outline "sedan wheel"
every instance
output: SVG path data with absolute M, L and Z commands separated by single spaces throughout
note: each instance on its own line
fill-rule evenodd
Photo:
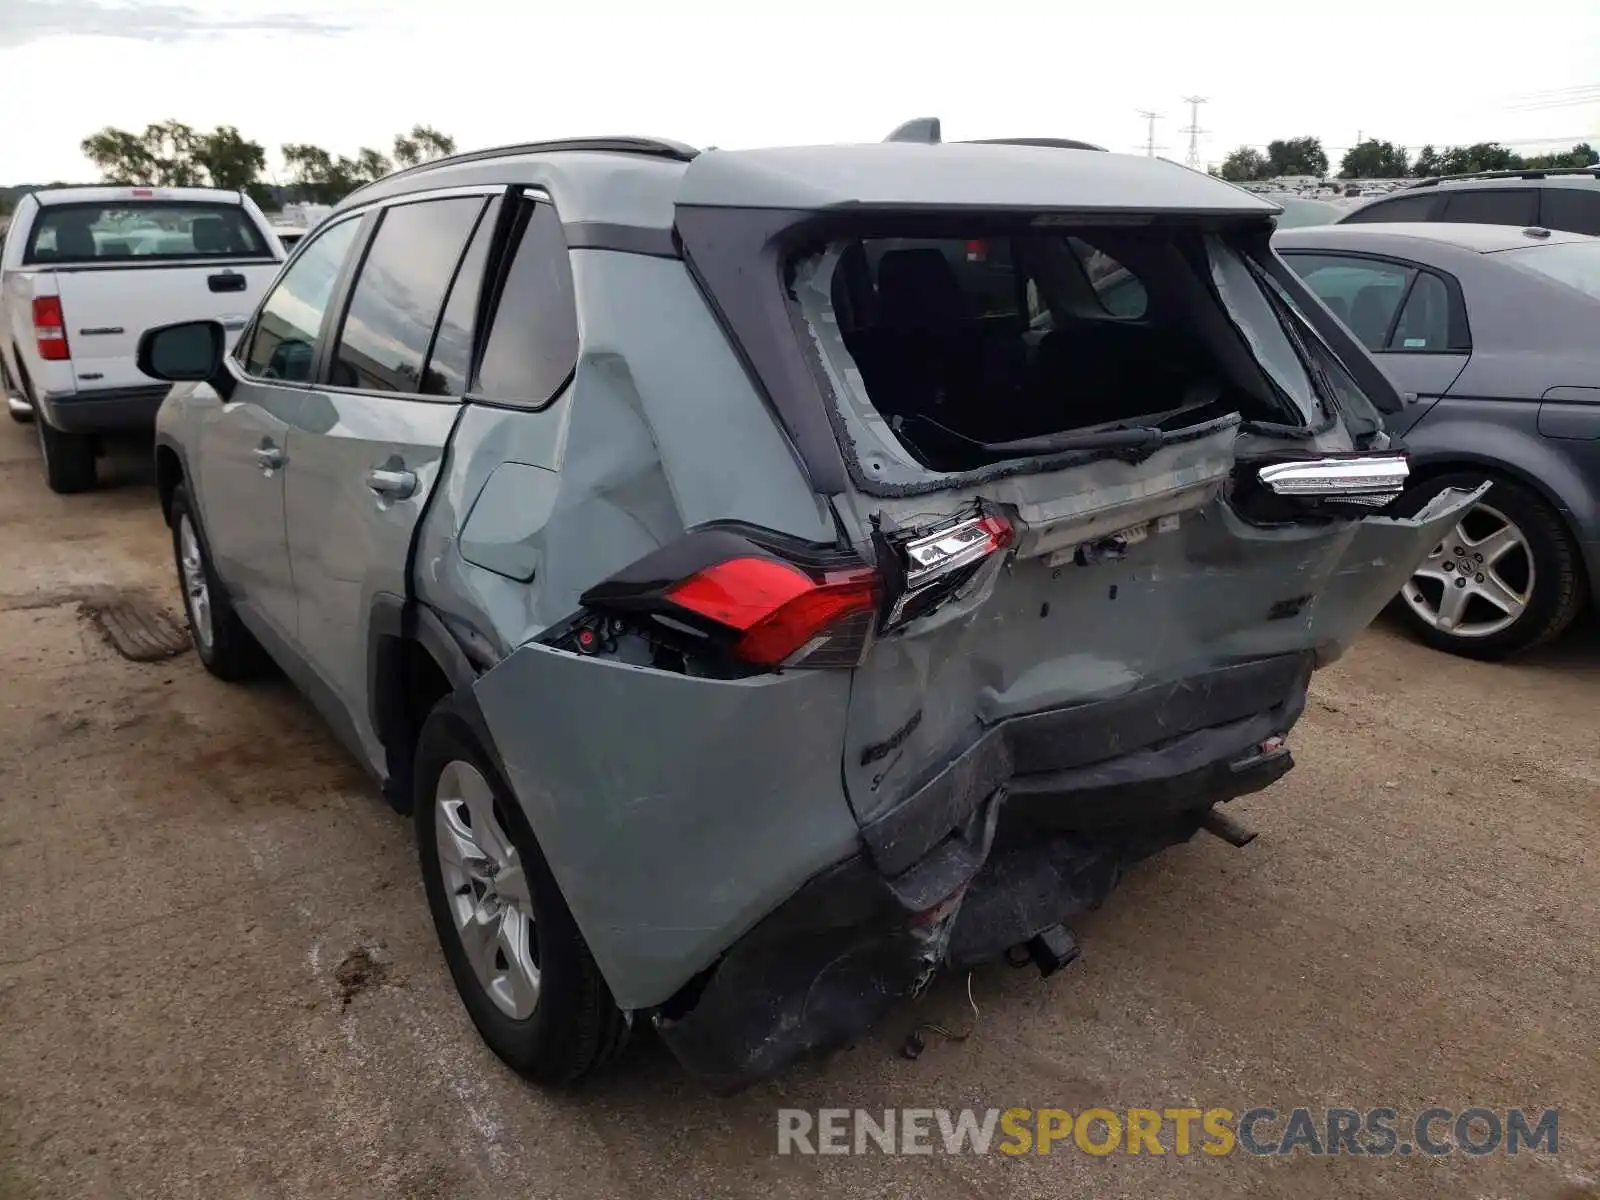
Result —
M 1419 639 L 1438 650 L 1481 659 L 1500 659 L 1555 638 L 1569 626 L 1586 601 L 1587 583 L 1577 546 L 1562 517 L 1541 496 L 1507 479 L 1495 479 L 1480 503 L 1473 506 L 1416 569 L 1397 596 L 1396 611 Z M 1435 477 L 1405 494 L 1397 504 L 1397 516 L 1413 515 L 1445 488 L 1477 490 L 1484 478 L 1463 473 Z
M 1484 502 L 1473 507 L 1419 567 L 1401 594 L 1420 620 L 1440 632 L 1464 639 L 1488 637 L 1506 630 L 1525 614 L 1537 580 L 1537 570 L 1530 541 L 1509 516 Z

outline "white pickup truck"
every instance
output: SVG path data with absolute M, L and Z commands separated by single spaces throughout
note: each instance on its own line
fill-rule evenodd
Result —
M 36 422 L 47 481 L 57 493 L 84 491 L 95 487 L 100 435 L 149 428 L 169 386 L 141 374 L 135 361 L 142 331 L 171 322 L 214 318 L 231 330 L 241 329 L 283 261 L 284 249 L 253 200 L 237 192 L 201 188 L 104 186 L 49 189 L 22 198 L 0 248 L 0 384 L 13 419 Z

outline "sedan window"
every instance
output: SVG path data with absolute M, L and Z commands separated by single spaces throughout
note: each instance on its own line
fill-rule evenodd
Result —
M 1389 334 L 1414 272 L 1398 264 L 1330 255 L 1290 254 L 1286 259 L 1308 286 L 1356 335 L 1369 351 L 1381 351 L 1387 348 Z

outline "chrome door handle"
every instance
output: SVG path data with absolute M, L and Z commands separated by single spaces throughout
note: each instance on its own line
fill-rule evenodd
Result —
M 366 486 L 378 496 L 394 499 L 404 499 L 413 494 L 417 485 L 417 478 L 414 472 L 404 469 L 383 467 L 369 469 L 365 475 Z
M 282 467 L 285 460 L 283 451 L 278 447 L 270 445 L 263 445 L 252 452 L 259 466 L 264 470 L 272 470 Z

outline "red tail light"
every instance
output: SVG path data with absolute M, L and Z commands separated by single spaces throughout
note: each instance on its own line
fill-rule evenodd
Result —
M 850 668 L 858 665 L 876 637 L 931 611 L 956 594 L 980 569 L 984 560 L 1009 546 L 1016 535 L 1005 518 L 970 510 L 937 526 L 874 535 L 879 565 L 871 566 L 852 550 L 806 542 L 734 521 L 702 527 L 640 559 L 582 594 L 583 612 L 547 631 L 541 640 L 585 655 L 616 649 L 618 638 L 630 630 L 687 661 L 738 667 Z
M 48 361 L 67 361 L 70 355 L 60 298 L 56 296 L 35 297 L 32 302 L 32 316 L 38 353 L 41 359 Z
M 741 660 L 760 665 L 853 665 L 861 656 L 875 621 L 882 589 L 876 572 L 866 567 L 829 572 L 820 580 L 794 566 L 764 558 L 739 558 L 709 566 L 669 588 L 666 595 L 673 603 L 739 634 L 731 650 Z
M 854 551 L 806 542 L 742 523 L 727 522 L 702 527 L 642 558 L 582 595 L 585 612 L 601 615 L 601 644 L 615 636 L 616 617 L 654 642 L 694 660 L 743 667 L 850 668 L 860 662 L 877 629 L 884 593 L 882 577 Z M 553 644 L 564 645 L 573 636 L 557 627 L 545 635 Z M 592 654 L 579 635 L 570 648 Z

